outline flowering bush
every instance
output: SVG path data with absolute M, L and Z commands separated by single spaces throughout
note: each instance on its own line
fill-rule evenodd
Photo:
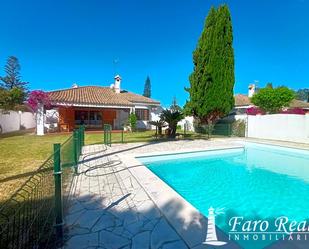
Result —
M 265 113 L 263 110 L 257 107 L 251 107 L 246 110 L 247 115 L 255 115 L 259 114 L 264 115 Z
M 36 91 L 32 91 L 29 95 L 28 101 L 27 101 L 29 106 L 34 110 L 32 111 L 37 111 L 37 110 L 39 103 L 43 104 L 45 106 L 50 106 L 50 100 L 48 94 L 43 91 L 39 90 L 34 90 Z
M 280 112 L 283 114 L 292 114 L 305 115 L 306 113 L 303 109 L 299 108 L 295 108 L 291 109 L 288 109 Z

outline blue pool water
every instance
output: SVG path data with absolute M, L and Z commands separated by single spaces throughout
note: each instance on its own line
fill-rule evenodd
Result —
M 307 151 L 250 143 L 246 143 L 244 148 L 184 154 L 138 158 L 142 162 L 152 171 L 206 216 L 208 215 L 208 208 L 212 206 L 216 208 L 224 208 L 224 214 L 216 217 L 216 224 L 226 232 L 231 231 L 226 221 L 233 216 L 242 216 L 248 219 L 263 219 L 270 220 L 283 215 L 292 220 L 300 221 L 309 219 L 309 152 Z

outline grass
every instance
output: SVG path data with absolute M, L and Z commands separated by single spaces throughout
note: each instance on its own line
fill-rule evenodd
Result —
M 52 153 L 53 147 L 53 143 L 63 143 L 70 135 L 56 135 L 36 136 L 30 133 L 24 134 L 16 133 L 12 133 L 10 137 L 6 136 L 0 137 L 0 201 L 2 202 L 15 192 L 21 185 L 47 158 Z
M 37 136 L 31 133 L 17 132 L 0 136 L 0 202 L 4 201 L 12 195 L 29 177 L 34 171 L 38 169 L 45 160 L 53 151 L 53 143 L 62 143 L 72 134 L 50 134 L 43 136 Z M 124 134 L 124 143 L 135 142 L 148 142 L 155 141 L 154 131 L 145 131 L 143 132 L 129 132 Z M 99 144 L 103 143 L 103 133 L 86 133 L 85 138 L 85 144 Z M 185 139 L 207 138 L 207 136 L 190 132 Z M 112 133 L 112 143 L 121 143 L 121 133 Z

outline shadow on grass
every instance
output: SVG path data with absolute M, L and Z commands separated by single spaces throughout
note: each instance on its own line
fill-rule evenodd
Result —
M 112 144 L 124 143 L 149 142 L 149 143 L 158 142 L 176 141 L 183 140 L 191 140 L 200 139 L 209 140 L 208 136 L 207 136 L 203 134 L 191 133 L 186 134 L 180 133 L 176 133 L 178 134 L 175 138 L 171 138 L 164 135 L 160 136 L 153 134 L 149 134 L 146 132 L 142 132 L 138 133 L 125 133 L 123 143 L 121 137 L 121 133 L 112 133 Z M 101 144 L 103 143 L 103 132 L 99 133 L 93 134 L 86 133 L 86 145 L 90 145 Z M 94 139 L 98 135 L 102 136 L 100 140 Z M 92 140 L 97 140 L 95 141 L 90 141 Z
M 25 129 L 27 130 L 23 130 L 11 132 L 0 134 L 0 139 L 3 138 L 13 137 L 18 136 L 22 136 L 26 134 L 29 134 L 34 132 L 34 129 Z

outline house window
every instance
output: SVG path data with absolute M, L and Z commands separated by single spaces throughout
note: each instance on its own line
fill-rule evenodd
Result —
M 137 117 L 137 120 L 143 120 L 148 121 L 149 119 L 149 110 L 147 109 L 135 109 L 135 113 Z

